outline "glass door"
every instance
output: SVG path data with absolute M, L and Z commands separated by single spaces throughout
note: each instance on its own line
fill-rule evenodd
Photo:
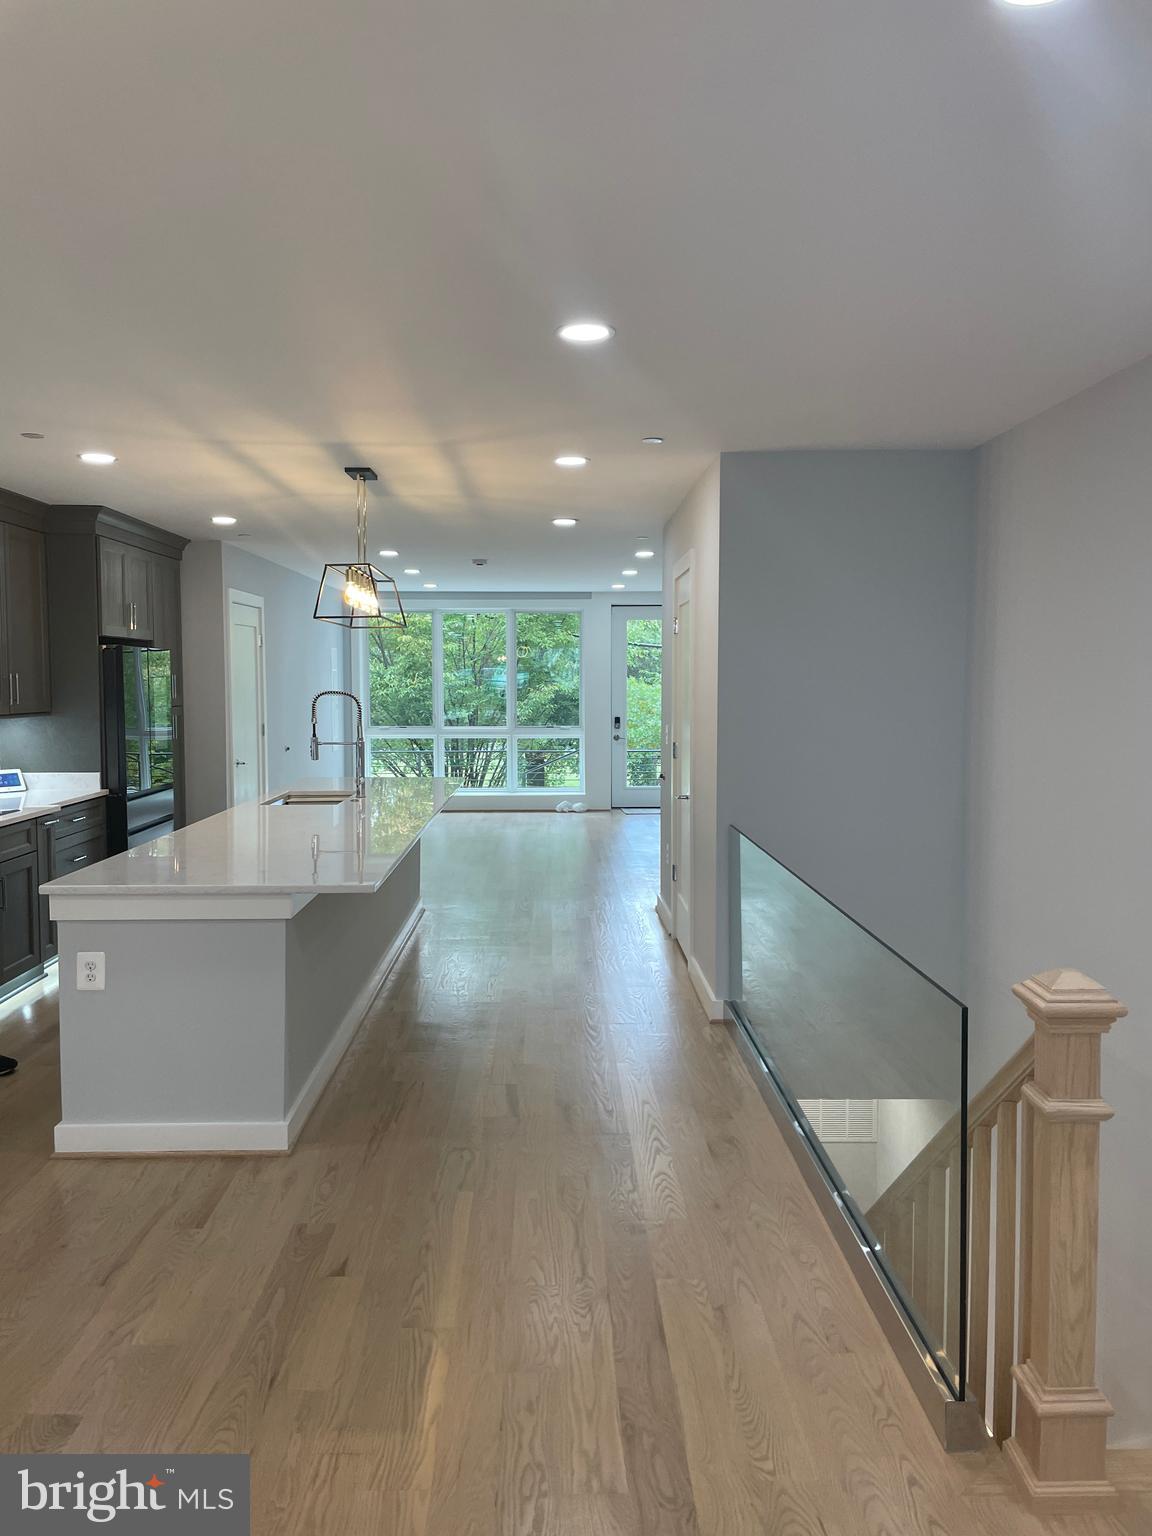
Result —
M 613 610 L 612 687 L 612 806 L 657 808 L 660 804 L 662 648 L 662 610 L 658 607 L 618 607 Z

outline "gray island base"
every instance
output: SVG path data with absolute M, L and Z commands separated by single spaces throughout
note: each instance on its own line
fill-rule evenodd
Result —
M 354 799 L 350 781 L 311 782 L 307 789 L 244 805 L 43 886 L 59 931 L 62 1106 L 54 1144 L 60 1154 L 114 1155 L 289 1151 L 420 916 L 420 835 L 456 787 L 445 780 L 369 780 L 363 801 Z M 81 956 L 103 955 L 104 990 L 80 988 Z

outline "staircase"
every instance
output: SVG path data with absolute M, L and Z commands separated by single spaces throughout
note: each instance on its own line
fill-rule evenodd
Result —
M 978 1404 L 1029 1496 L 1063 1506 L 1109 1499 L 1115 1492 L 1104 1473 L 1105 1435 L 1111 1405 L 1095 1383 L 1095 1354 L 1100 1125 L 1114 1113 L 1100 1095 L 1101 1036 L 1128 1010 L 1103 988 L 1077 971 L 1053 969 L 1014 987 L 1033 1024 L 1033 1035 L 967 1106 L 968 1227 L 967 1396 Z M 947 1191 L 958 1189 L 956 1161 L 959 1115 L 935 1136 L 867 1212 L 868 1224 L 913 1280 L 913 1300 L 946 1335 L 960 1327 L 958 1316 L 948 1328 L 944 1229 Z

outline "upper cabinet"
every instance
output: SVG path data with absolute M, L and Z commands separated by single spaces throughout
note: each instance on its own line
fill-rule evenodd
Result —
M 51 707 L 49 652 L 47 572 L 44 534 L 38 530 L 15 524 L 0 523 L 0 717 L 49 712 Z
M 181 564 L 179 559 L 155 555 L 152 559 L 152 620 L 153 626 L 152 643 L 155 648 L 176 652 L 180 651 L 181 623 L 180 596 Z
M 99 537 L 100 625 L 102 635 L 108 638 L 122 638 L 145 644 L 152 644 L 154 637 L 153 581 L 152 574 L 154 559 L 147 551 L 114 539 Z

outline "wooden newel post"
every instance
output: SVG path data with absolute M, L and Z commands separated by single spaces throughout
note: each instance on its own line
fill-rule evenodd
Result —
M 1114 1495 L 1105 1473 L 1106 1427 L 1113 1407 L 1095 1383 L 1100 1127 L 1114 1112 L 1100 1096 L 1101 1036 L 1129 1010 L 1096 983 L 1076 970 L 1050 970 L 1014 987 L 1035 1025 L 1035 1074 L 1023 1089 L 1032 1122 L 1032 1240 L 1030 1257 L 1027 1338 L 1022 1341 L 1023 1362 L 1012 1369 L 1016 1384 L 1015 1432 L 1004 1449 L 1030 1496 L 1071 1503 Z

